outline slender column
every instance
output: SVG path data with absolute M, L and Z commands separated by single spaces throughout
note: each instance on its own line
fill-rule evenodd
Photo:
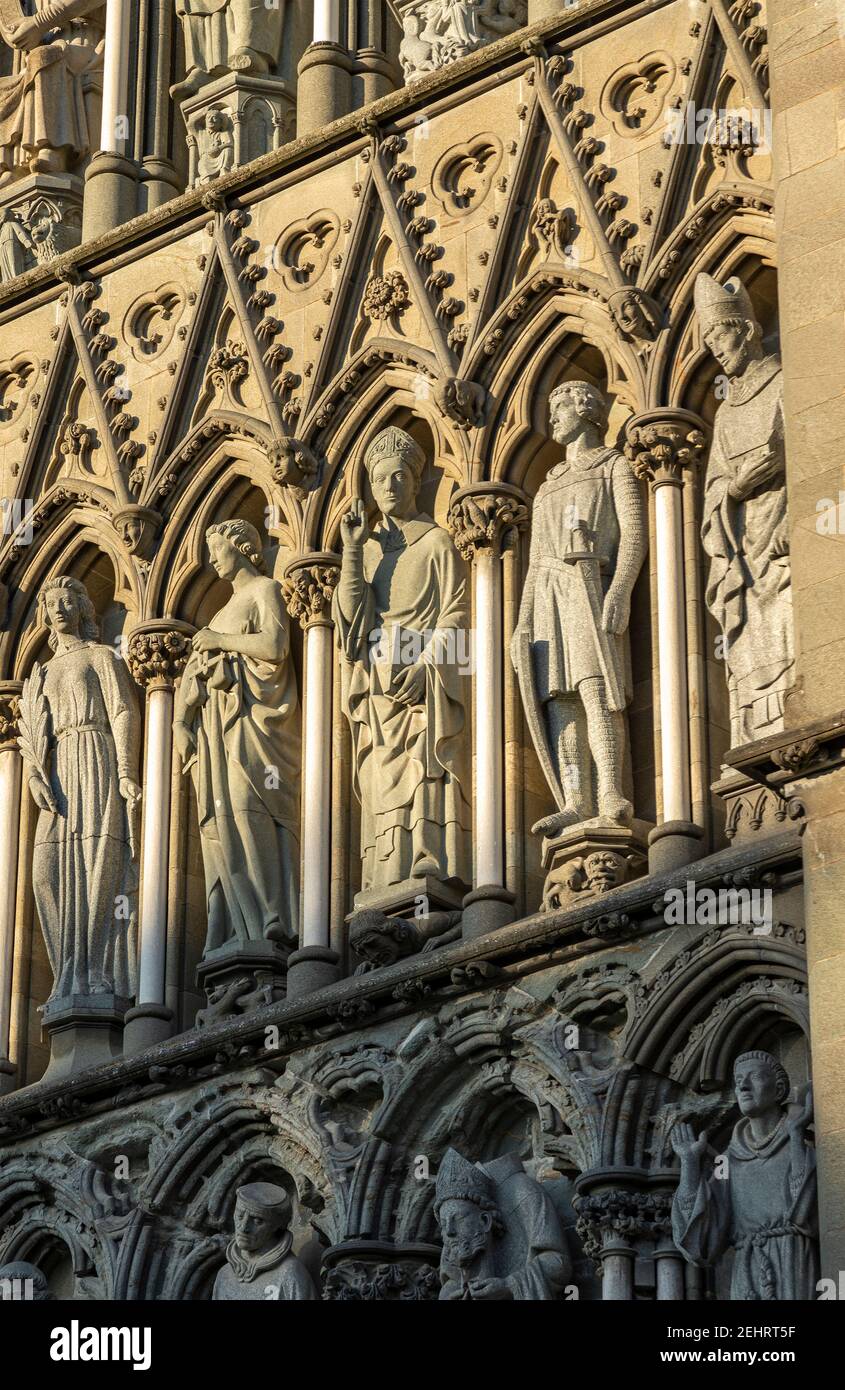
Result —
M 107 0 L 104 52 L 104 67 L 100 151 L 93 156 L 86 172 L 86 185 L 83 209 L 83 241 L 99 236 L 130 220 L 137 214 L 138 166 L 127 152 L 130 147 L 129 65 L 133 32 L 132 0 Z
M 683 468 L 698 463 L 706 444 L 703 422 L 690 412 L 676 408 L 660 408 L 630 419 L 626 428 L 626 453 L 638 477 L 649 480 L 654 496 L 659 668 L 659 703 L 661 734 L 662 822 L 650 835 L 649 871 L 662 872 L 677 868 L 700 856 L 703 830 L 691 822 L 689 700 L 685 599 L 682 490 L 684 485 Z
M 22 777 L 21 757 L 17 743 L 18 697 L 22 687 L 20 682 L 0 682 L 0 1094 L 14 1089 L 17 1083 L 17 1068 L 10 1058 L 12 991 L 14 960 L 18 854 L 20 838 L 21 787 Z
M 659 1245 L 655 1251 L 656 1283 L 656 1301 L 685 1301 L 685 1261 L 669 1238 Z
M 338 979 L 338 953 L 330 947 L 331 853 L 332 656 L 333 652 L 333 626 L 330 615 L 331 598 L 339 577 L 340 557 L 327 552 L 296 559 L 286 569 L 285 588 L 288 609 L 292 617 L 297 618 L 305 633 L 302 854 L 302 893 L 299 949 L 288 958 L 287 992 L 289 999 L 312 992 Z
M 475 795 L 475 863 L 473 891 L 465 897 L 462 934 L 470 939 L 507 924 L 513 917 L 514 895 L 506 887 L 504 840 L 504 761 L 502 545 L 506 533 L 526 527 L 527 509 L 522 491 L 510 485 L 480 483 L 458 491 L 451 502 L 448 523 L 459 552 L 472 566 L 474 626 L 475 706 L 474 731 Z
M 124 1034 L 124 1052 L 129 1056 L 168 1038 L 174 1016 L 165 1003 L 168 906 L 168 856 L 170 833 L 173 710 L 175 684 L 191 653 L 190 637 L 195 628 L 178 620 L 162 619 L 135 630 L 128 641 L 127 661 L 134 680 L 146 690 L 146 718 L 143 780 L 139 968 L 135 1007 L 127 1012 Z
M 346 114 L 352 109 L 352 74 L 354 65 L 351 55 L 341 43 L 340 0 L 315 0 L 313 38 L 299 62 L 297 88 L 297 137 L 301 138 Z
M 635 1251 L 623 1241 L 613 1239 L 605 1246 L 602 1256 L 602 1301 L 632 1301 L 634 1296 L 634 1271 Z

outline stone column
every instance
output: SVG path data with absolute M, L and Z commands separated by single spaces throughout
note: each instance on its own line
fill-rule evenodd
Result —
M 134 630 L 128 641 L 127 660 L 132 676 L 146 691 L 146 715 L 142 813 L 140 927 L 138 977 L 135 1006 L 125 1014 L 124 1053 L 129 1056 L 170 1037 L 173 1013 L 165 1004 L 168 883 L 168 855 L 170 827 L 174 687 L 190 656 L 193 626 L 173 619 L 161 619 Z
M 132 10 L 133 0 L 107 0 L 100 150 L 94 155 L 87 169 L 83 214 L 83 240 L 98 237 L 132 219 L 138 212 L 137 202 L 139 171 L 137 164 L 128 154 L 133 114 L 130 109 L 129 78 L 129 63 L 134 26 Z
M 17 1081 L 17 1069 L 10 1057 L 10 1041 L 17 888 L 17 874 L 20 833 L 22 762 L 17 743 L 18 697 L 23 686 L 18 681 L 5 681 L 0 684 L 0 1094 L 14 1089 Z
M 169 90 L 173 80 L 173 26 L 177 23 L 172 0 L 146 0 L 140 19 L 138 70 L 138 124 L 141 131 L 136 131 L 135 152 L 140 164 L 140 211 L 150 211 L 179 195 L 184 190 L 184 183 L 171 156 L 171 138 L 175 107 Z
M 303 751 L 302 808 L 302 892 L 299 948 L 288 957 L 287 996 L 294 999 L 334 982 L 339 977 L 338 954 L 330 945 L 331 846 L 331 760 L 332 738 L 333 630 L 330 614 L 332 595 L 339 578 L 340 557 L 327 551 L 294 560 L 285 571 L 285 587 L 288 609 L 304 630 Z
M 471 939 L 509 923 L 513 918 L 515 895 L 506 888 L 504 802 L 504 726 L 503 673 L 504 647 L 502 585 L 502 547 L 505 534 L 527 525 L 527 509 L 522 491 L 512 485 L 479 483 L 457 491 L 451 502 L 448 521 L 459 552 L 472 567 L 473 619 L 470 650 L 475 670 L 473 735 L 475 778 L 474 861 L 474 889 L 464 898 L 462 934 Z
M 783 372 L 787 486 L 794 622 L 796 634 L 796 687 L 786 700 L 785 723 L 794 740 L 825 745 L 841 714 L 845 684 L 845 510 L 841 462 L 845 448 L 845 324 L 842 271 L 845 248 L 845 121 L 845 26 L 839 0 L 769 0 L 767 15 L 772 110 L 779 315 Z M 822 1275 L 837 1281 L 845 1265 L 845 939 L 842 928 L 842 903 L 845 898 L 845 764 L 836 755 L 815 776 L 797 785 L 807 818 L 804 834 L 805 903 L 818 1172 Z
M 297 139 L 310 134 L 349 112 L 352 108 L 352 79 L 353 61 L 347 49 L 341 45 L 340 0 L 315 0 L 313 39 L 300 60 L 298 67 L 297 96 Z
M 679 408 L 658 408 L 631 418 L 626 427 L 626 453 L 638 477 L 648 480 L 654 494 L 659 666 L 659 709 L 661 736 L 662 813 L 661 823 L 649 834 L 649 868 L 651 873 L 671 871 L 700 857 L 704 830 L 692 822 L 690 763 L 689 692 L 685 599 L 682 489 L 684 485 L 683 469 L 699 463 L 706 443 L 705 426 L 695 414 Z

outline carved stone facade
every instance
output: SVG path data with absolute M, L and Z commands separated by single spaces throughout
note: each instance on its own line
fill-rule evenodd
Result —
M 842 1266 L 841 900 L 845 891 L 845 598 L 841 483 L 842 312 L 814 292 L 836 284 L 844 230 L 833 190 L 839 90 L 792 79 L 789 6 L 677 0 L 639 7 L 385 0 L 345 7 L 196 0 L 137 0 L 139 42 L 123 46 L 132 6 L 58 2 L 18 19 L 11 0 L 0 11 L 7 61 L 0 84 L 0 1282 L 25 1280 L 34 1299 L 337 1301 L 812 1300 Z

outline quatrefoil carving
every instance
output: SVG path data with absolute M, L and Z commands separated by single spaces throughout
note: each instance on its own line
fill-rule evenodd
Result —
M 137 361 L 146 361 L 164 352 L 169 345 L 184 310 L 186 299 L 184 290 L 175 284 L 166 284 L 153 291 L 147 291 L 136 299 L 126 313 L 123 323 L 123 335 Z
M 675 79 L 677 68 L 674 60 L 667 52 L 653 51 L 632 62 L 617 69 L 606 82 L 600 97 L 600 109 L 618 135 L 629 138 L 641 136 L 650 130 L 660 117 Z
M 502 144 L 493 133 L 485 133 L 468 142 L 452 147 L 441 156 L 434 168 L 432 178 L 432 190 L 435 198 L 448 214 L 458 217 L 465 216 L 482 203 L 487 196 L 502 159 Z
M 285 229 L 277 241 L 274 250 L 274 266 L 280 273 L 287 289 L 294 291 L 302 291 L 312 286 L 320 279 L 326 268 L 330 256 L 339 236 L 340 224 L 336 215 L 328 209 L 321 209 L 308 217 L 295 222 Z

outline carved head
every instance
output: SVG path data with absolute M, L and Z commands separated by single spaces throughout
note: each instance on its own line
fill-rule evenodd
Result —
M 733 277 L 721 285 L 711 276 L 701 272 L 696 278 L 694 294 L 695 304 L 704 342 L 728 376 L 740 374 L 750 361 L 762 357 L 762 332 L 754 314 L 750 298 L 738 278 Z
M 425 462 L 425 455 L 422 449 L 406 431 L 391 426 L 380 432 L 368 447 L 364 459 L 374 498 L 384 517 L 405 518 L 413 512 Z
M 465 1269 L 470 1268 L 504 1230 L 494 1195 L 494 1185 L 489 1176 L 478 1166 L 470 1163 L 454 1149 L 449 1149 L 441 1162 L 436 1183 L 435 1210 L 443 1239 L 443 1258 L 446 1263 Z
M 743 1115 L 752 1117 L 762 1115 L 773 1110 L 785 1101 L 790 1091 L 790 1081 L 787 1072 L 774 1056 L 761 1050 L 747 1052 L 738 1057 L 734 1064 L 734 1080 L 737 1102 Z
M 235 1214 L 235 1235 L 238 1246 L 249 1255 L 272 1249 L 288 1226 L 292 1215 L 292 1202 L 285 1189 L 275 1184 L 258 1182 L 243 1186 L 237 1191 Z
M 557 443 L 565 445 L 589 430 L 602 439 L 607 427 L 608 409 L 606 401 L 598 389 L 586 381 L 577 380 L 563 383 L 552 392 L 549 399 L 550 423 L 553 437 Z
M 229 521 L 213 525 L 208 528 L 206 535 L 211 563 L 221 579 L 231 579 L 242 568 L 245 560 L 259 573 L 263 573 L 265 568 L 260 538 L 255 528 L 244 519 L 234 519 Z
M 51 650 L 56 651 L 62 636 L 80 637 L 84 640 L 97 640 L 98 628 L 94 606 L 83 583 L 73 577 L 60 576 L 49 581 L 42 590 L 39 597 L 43 619 L 49 631 L 49 643 Z

